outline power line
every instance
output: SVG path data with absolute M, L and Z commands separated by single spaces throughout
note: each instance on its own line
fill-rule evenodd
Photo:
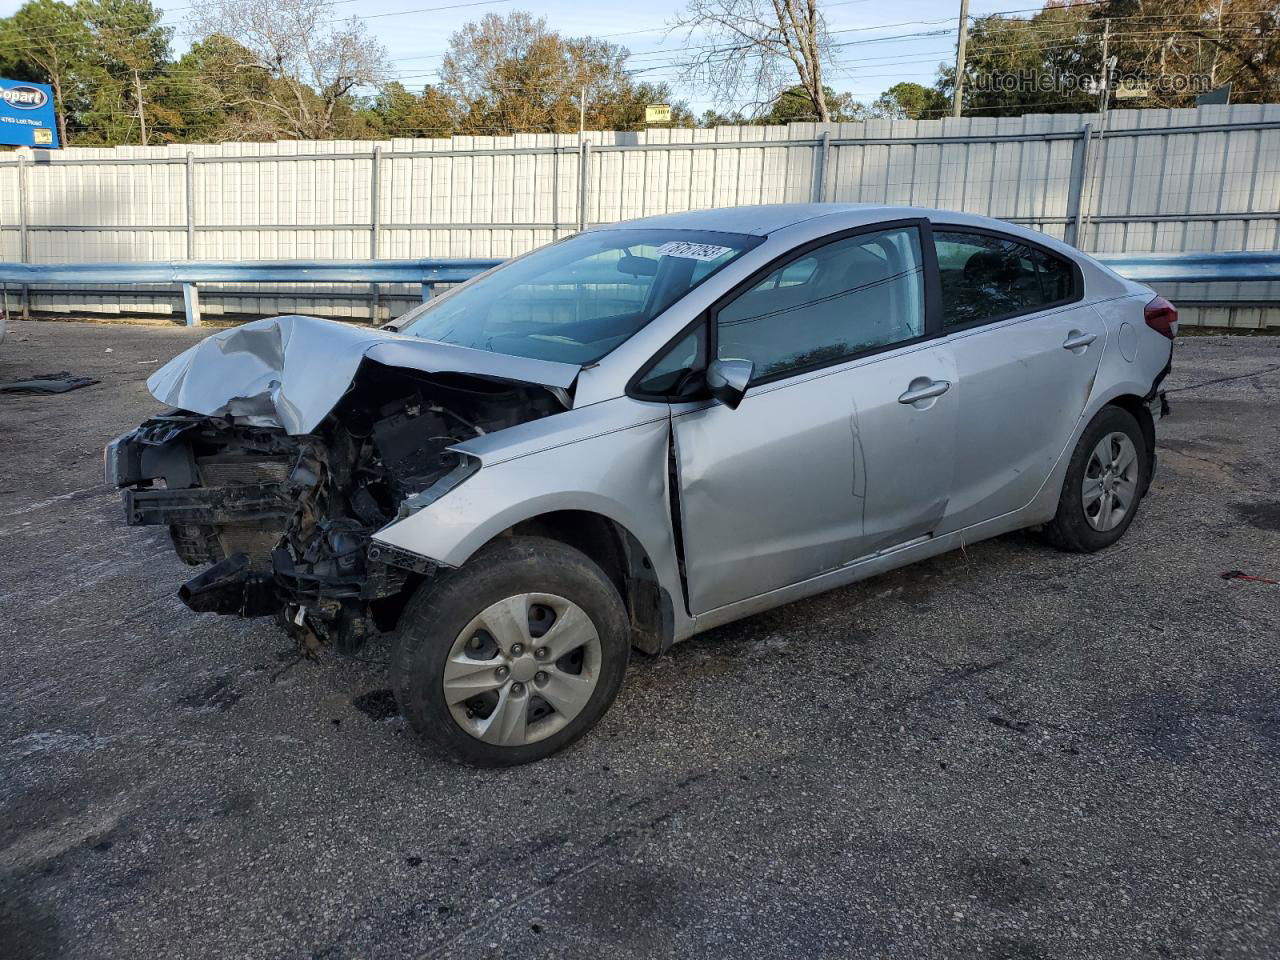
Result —
M 466 2 L 373 14 L 354 14 L 348 17 L 318 22 L 323 25 L 349 22 L 352 18 L 361 21 L 416 14 L 516 2 L 516 0 L 470 0 Z M 877 30 L 910 25 L 928 25 L 949 22 L 951 17 L 932 20 L 918 20 L 838 29 L 827 33 L 840 33 Z M 1043 8 L 1022 8 L 1014 10 L 997 11 L 984 15 L 988 17 L 1038 11 Z M 1071 9 L 1103 5 L 1111 0 L 1082 0 L 1072 5 Z M 673 31 L 681 29 L 678 24 L 652 28 L 646 28 L 644 32 Z M 164 11 L 161 18 L 171 12 L 198 9 L 204 9 L 204 5 L 189 5 Z M 823 9 L 852 3 L 871 2 L 871 0 L 840 0 L 836 3 L 824 5 Z M 355 0 L 326 0 L 318 5 L 329 6 L 359 1 Z M 44 38 L 60 35 L 55 34 L 40 34 Z M 699 47 L 689 47 L 676 49 L 699 49 Z
M 983 43 L 981 49 L 987 51 L 998 50 L 1002 52 L 1033 48 L 1046 50 L 1067 49 L 1092 42 L 1095 38 L 1085 37 L 1065 39 L 1056 43 L 1034 42 L 1021 42 Z M 1179 36 L 1178 27 L 1171 31 L 1143 30 L 1113 33 L 1113 38 L 1170 39 Z M 170 87 L 180 88 L 187 84 L 190 88 L 205 88 L 214 81 L 234 79 L 234 74 L 219 78 L 215 76 L 206 81 L 180 79 L 170 76 L 164 79 Z M 657 64 L 628 71 L 631 76 L 650 74 L 680 66 L 679 60 L 662 64 Z M 880 66 L 904 65 L 928 62 L 931 58 L 911 60 L 893 56 L 875 58 Z M 401 81 L 439 76 L 439 70 L 399 72 L 394 79 Z M 535 84 L 503 84 L 495 88 L 506 91 L 538 88 Z M 839 46 L 846 47 L 881 41 L 889 38 L 872 38 L 865 40 L 848 42 Z M 667 81 L 680 79 L 675 76 L 652 76 L 652 80 Z M 553 88 L 562 86 L 568 81 L 553 81 L 542 86 Z M 1226 32 L 1244 30 L 1250 28 L 1224 28 Z M 891 73 L 867 76 L 892 76 Z M 938 51 L 939 55 L 950 51 Z
M 317 25 L 342 24 L 354 19 L 363 21 L 394 16 L 411 15 L 493 5 L 513 3 L 518 0 L 468 0 L 464 2 L 378 14 L 354 15 L 350 17 L 319 21 Z M 160 18 L 156 20 L 151 29 L 175 29 L 179 24 L 163 24 L 164 17 L 173 12 L 198 9 L 205 9 L 204 4 L 165 9 Z M 69 29 L 65 31 L 41 32 L 38 36 L 43 40 L 54 38 L 77 38 L 84 32 L 93 33 L 86 24 L 83 31 L 79 29 Z M 340 4 L 360 2 L 362 0 L 323 0 L 317 6 L 332 6 Z
M 353 17 L 322 21 L 326 24 L 347 22 L 351 19 L 366 20 L 516 2 L 516 0 L 469 0 L 465 2 L 375 14 L 353 15 Z M 1043 13 L 1050 10 L 1071 12 L 1087 8 L 1107 5 L 1111 0 L 1083 0 L 1068 6 L 1022 8 L 997 11 L 968 17 L 974 21 L 1009 17 L 1021 13 Z M 1200 15 L 1193 12 L 1160 15 L 1138 14 L 1109 18 L 1116 22 L 1135 20 L 1150 20 L 1163 21 L 1184 17 L 1208 24 Z M 839 29 L 828 32 L 833 34 L 860 31 L 868 31 L 906 25 L 927 25 L 948 22 L 950 17 L 935 20 L 905 21 L 894 24 L 883 24 Z M 668 25 L 604 35 L 599 38 L 651 32 L 673 32 L 680 27 Z M 1057 30 L 1065 24 L 1061 21 L 1038 24 L 1026 19 L 1018 29 Z M 1232 7 L 1232 14 L 1265 12 L 1271 8 L 1265 5 L 1251 10 Z M 165 9 L 162 18 L 173 12 L 203 8 L 199 4 Z M 835 4 L 824 4 L 823 9 L 855 3 L 870 2 L 872 0 L 841 0 Z M 328 6 L 357 2 L 358 0 L 327 0 L 321 5 Z M 60 36 L 70 36 L 80 33 L 76 32 L 41 34 L 42 39 Z M 707 49 L 710 45 L 669 49 L 672 51 Z M 632 55 L 665 52 L 660 49 L 650 51 L 641 51 Z M 443 53 L 423 56 L 441 56 Z M 1081 21 L 1092 24 L 1098 21 Z
M 350 18 L 321 21 L 325 24 L 344 23 L 351 19 L 366 20 L 516 2 L 516 0 L 469 0 L 464 2 L 376 14 L 354 15 Z M 1082 0 L 1069 6 L 1056 8 L 1042 7 L 995 11 L 978 16 L 970 16 L 971 20 L 1001 18 L 1028 12 L 1040 13 L 1049 10 L 1071 11 L 1098 6 L 1104 6 L 1111 0 Z M 951 17 L 931 20 L 918 20 L 844 28 L 828 31 L 831 35 L 855 32 L 865 32 L 911 25 L 933 25 L 950 22 Z M 745 45 L 728 45 L 705 44 L 674 48 L 658 48 L 648 51 L 628 52 L 633 57 L 666 53 L 713 50 L 718 46 L 723 50 L 736 50 Z M 874 38 L 872 42 L 939 35 L 956 32 L 954 28 L 949 31 L 923 31 L 882 38 Z M 1180 16 L 1195 17 L 1194 13 L 1159 16 L 1138 14 L 1111 18 L 1115 22 L 1137 19 L 1158 20 L 1162 21 Z M 1028 26 L 1019 29 L 1053 30 L 1062 27 L 1061 23 L 1034 24 L 1029 21 L 1020 21 Z M 664 26 L 624 32 L 628 33 L 674 31 L 680 27 Z M 870 2 L 870 0 L 842 0 L 836 4 L 825 4 L 823 9 L 853 3 Z M 354 0 L 330 0 L 323 5 L 329 6 L 358 1 Z M 168 12 L 197 9 L 197 4 L 185 7 L 173 8 Z M 44 40 L 52 36 L 72 36 L 69 32 L 65 34 L 40 34 Z M 437 53 L 409 59 L 425 59 L 445 54 Z M 851 45 L 844 43 L 833 45 L 839 47 Z M 600 37 L 617 36 L 624 34 L 613 34 Z M 1267 8 L 1258 8 L 1255 13 Z

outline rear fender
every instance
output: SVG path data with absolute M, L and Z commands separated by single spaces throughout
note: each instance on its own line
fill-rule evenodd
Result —
M 1124 397 L 1135 397 L 1141 399 L 1152 390 L 1152 382 L 1143 383 L 1137 380 L 1123 380 L 1111 384 L 1103 389 L 1095 389 L 1084 412 L 1071 436 L 1063 448 L 1053 469 L 1030 505 L 1026 509 L 1026 525 L 1050 522 L 1056 514 L 1064 480 L 1074 450 L 1087 427 L 1102 409 Z M 1147 429 L 1144 425 L 1144 435 Z

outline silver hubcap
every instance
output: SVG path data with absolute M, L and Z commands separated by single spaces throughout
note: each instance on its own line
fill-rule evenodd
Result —
M 503 746 L 519 746 L 541 740 L 561 730 L 585 708 L 598 682 L 602 656 L 598 632 L 585 612 L 573 602 L 554 595 L 529 593 L 507 598 L 489 606 L 467 625 L 452 645 L 444 671 L 443 692 L 454 721 L 470 735 L 485 742 Z
M 1138 483 L 1138 456 L 1132 440 L 1125 433 L 1113 432 L 1101 439 L 1090 455 L 1082 485 L 1082 501 L 1086 518 L 1091 527 L 1102 532 L 1111 530 L 1118 526 L 1128 514 L 1136 498 Z

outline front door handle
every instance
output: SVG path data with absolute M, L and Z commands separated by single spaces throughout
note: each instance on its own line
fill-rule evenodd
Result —
M 898 402 L 904 404 L 912 404 L 938 397 L 948 391 L 952 384 L 948 381 L 934 381 L 927 378 L 917 378 L 911 382 L 908 389 L 898 397 Z
M 1076 330 L 1071 330 L 1066 340 L 1062 345 L 1064 349 L 1082 351 L 1097 339 L 1097 334 L 1093 333 L 1086 333 Z

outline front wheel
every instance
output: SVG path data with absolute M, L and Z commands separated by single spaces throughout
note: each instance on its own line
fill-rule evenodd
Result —
M 1086 428 L 1072 454 L 1055 518 L 1045 529 L 1046 536 L 1056 547 L 1077 552 L 1093 552 L 1111 545 L 1120 539 L 1133 521 L 1149 476 L 1150 466 L 1146 443 L 1137 420 L 1128 411 L 1109 405 L 1101 411 Z
M 460 762 L 487 767 L 510 766 L 544 758 L 578 740 L 605 714 L 620 689 L 629 656 L 629 624 L 619 593 L 603 571 L 583 553 L 554 540 L 531 537 L 501 538 L 482 549 L 466 566 L 420 588 L 402 615 L 392 665 L 392 685 L 403 714 L 418 735 Z

